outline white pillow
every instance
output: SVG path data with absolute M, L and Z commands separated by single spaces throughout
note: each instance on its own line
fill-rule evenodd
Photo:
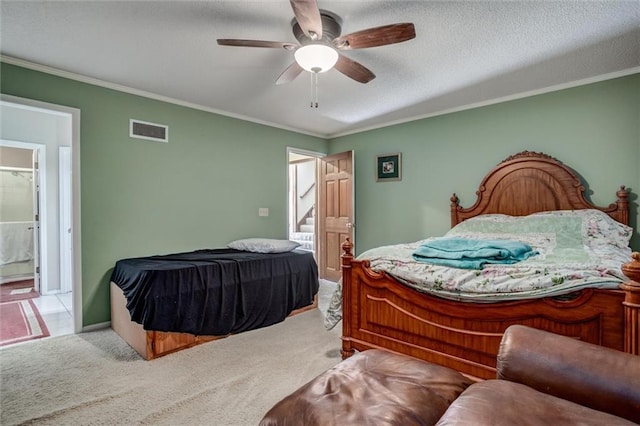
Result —
M 279 253 L 291 251 L 300 246 L 300 244 L 294 241 L 289 240 L 285 240 L 262 238 L 249 238 L 234 241 L 228 244 L 228 247 L 233 249 L 261 253 Z

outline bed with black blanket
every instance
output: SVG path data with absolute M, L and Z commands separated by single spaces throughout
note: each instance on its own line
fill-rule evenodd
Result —
M 296 250 L 279 253 L 260 253 L 222 248 L 165 255 L 125 259 L 117 262 L 112 273 L 112 327 L 145 358 L 149 359 L 218 337 L 268 326 L 282 321 L 292 313 L 317 305 L 316 296 L 319 287 L 317 265 L 311 252 Z M 141 335 L 145 342 L 131 342 L 141 337 L 127 338 L 129 323 L 145 331 Z M 122 298 L 127 309 L 122 312 Z

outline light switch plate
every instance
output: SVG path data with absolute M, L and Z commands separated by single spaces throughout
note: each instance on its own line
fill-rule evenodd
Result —
M 269 216 L 269 209 L 267 208 L 259 208 L 258 214 L 262 217 Z

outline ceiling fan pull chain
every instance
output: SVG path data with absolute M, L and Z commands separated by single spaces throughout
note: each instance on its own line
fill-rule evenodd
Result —
M 310 107 L 313 108 L 314 94 L 314 75 L 312 72 L 310 75 Z
M 313 108 L 318 108 L 318 73 L 316 72 L 311 72 L 311 81 L 310 79 L 311 85 L 311 98 L 310 107 Z
M 318 108 L 318 73 L 316 72 L 317 73 L 313 73 L 314 85 L 314 103 L 315 108 Z

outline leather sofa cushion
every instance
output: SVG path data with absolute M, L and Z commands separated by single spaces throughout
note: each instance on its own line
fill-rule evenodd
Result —
M 548 394 L 640 423 L 640 357 L 557 334 L 553 334 L 521 325 L 513 325 L 507 329 L 502 340 L 497 358 L 497 378 L 523 384 Z
M 437 423 L 437 426 L 461 425 L 488 426 L 510 426 L 514 425 L 525 426 L 579 425 L 586 426 L 630 426 L 636 424 L 622 418 L 573 403 L 535 390 L 525 385 L 504 380 L 486 380 L 472 385 L 455 400 Z
M 454 370 L 403 355 L 396 354 L 381 350 L 372 349 L 354 355 L 314 379 L 275 405 L 260 422 L 260 426 L 289 425 L 404 425 L 434 425 L 448 407 L 472 382 Z

